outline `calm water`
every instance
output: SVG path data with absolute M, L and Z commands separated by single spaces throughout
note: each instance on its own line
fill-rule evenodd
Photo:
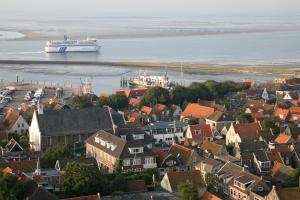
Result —
M 24 59 L 35 60 L 69 60 L 110 61 L 140 61 L 175 62 L 191 62 L 221 64 L 241 64 L 254 65 L 273 64 L 275 65 L 300 63 L 300 32 L 268 32 L 266 33 L 246 33 L 232 34 L 172 37 L 146 38 L 124 39 L 100 39 L 101 45 L 101 51 L 98 53 L 83 53 L 61 54 L 48 54 L 43 52 L 44 41 L 0 41 L 0 59 L 16 59 L 20 60 Z

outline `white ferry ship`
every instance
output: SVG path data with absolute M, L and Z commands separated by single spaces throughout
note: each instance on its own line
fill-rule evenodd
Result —
M 64 40 L 47 41 L 47 42 L 44 49 L 46 53 L 56 53 L 75 52 L 95 52 L 99 50 L 100 48 L 97 39 L 92 38 L 88 38 L 85 40 L 71 40 L 69 37 L 65 36 L 64 35 Z

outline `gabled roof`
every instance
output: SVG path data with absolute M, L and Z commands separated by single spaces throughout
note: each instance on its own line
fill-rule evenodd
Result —
M 214 108 L 210 107 L 202 106 L 196 103 L 189 103 L 186 107 L 184 111 L 182 112 L 181 116 L 185 117 L 200 118 L 206 118 L 210 116 L 215 110 Z
M 147 106 L 142 106 L 140 110 L 141 112 L 146 114 L 149 115 L 152 113 L 152 108 Z
M 58 200 L 58 198 L 53 194 L 48 191 L 43 187 L 39 187 L 27 198 L 30 200 Z
M 256 150 L 267 150 L 268 148 L 267 144 L 265 143 L 267 142 L 261 141 L 246 141 L 248 142 L 243 142 L 239 143 L 239 146 L 241 154 L 244 153 L 251 153 Z
M 223 112 L 217 110 L 207 117 L 207 119 L 215 122 L 222 122 L 233 121 L 231 122 L 235 121 L 232 116 L 231 114 Z
M 8 124 L 7 129 L 10 130 L 14 125 L 17 121 L 19 117 L 19 114 L 13 111 L 10 112 L 9 111 L 4 120 L 8 122 Z
M 205 150 L 209 152 L 210 153 L 214 154 L 214 155 L 218 154 L 222 151 L 223 147 L 224 146 L 211 142 L 203 142 L 200 148 L 202 151 L 206 151 Z
M 47 135 L 51 136 L 62 135 L 88 133 L 94 133 L 100 129 L 107 130 L 112 130 L 113 123 L 111 114 L 108 107 L 98 108 L 92 107 L 94 108 L 76 109 L 66 109 L 55 111 L 57 110 L 46 111 L 42 114 L 36 113 L 38 120 L 40 130 L 43 135 Z
M 259 138 L 259 131 L 261 131 L 262 130 L 259 124 L 257 123 L 243 123 L 239 124 L 233 124 L 233 126 L 235 131 L 240 137 L 242 141 L 249 141 L 258 140 Z
M 173 144 L 170 148 L 169 150 L 169 154 L 171 154 L 179 159 L 182 164 L 185 165 L 187 164 L 193 152 L 193 150 L 181 145 L 177 144 Z
M 198 188 L 205 188 L 206 186 L 204 181 L 202 178 L 201 172 L 198 170 L 190 170 L 188 171 L 184 171 L 168 172 L 164 175 L 168 177 L 168 178 L 172 191 L 178 191 L 178 186 L 180 183 L 184 183 L 189 182 L 193 184 Z
M 155 114 L 160 115 L 161 115 L 161 114 L 166 108 L 166 106 L 162 104 L 157 104 L 153 107 Z
M 190 131 L 191 129 L 192 139 L 196 139 L 203 138 L 213 137 L 213 135 L 210 125 L 206 124 L 198 124 L 194 125 L 189 125 Z
M 6 148 L 6 150 L 10 152 L 23 151 L 23 149 L 21 145 L 15 140 L 13 139 L 15 138 L 11 138 L 11 139 L 7 144 L 5 148 Z

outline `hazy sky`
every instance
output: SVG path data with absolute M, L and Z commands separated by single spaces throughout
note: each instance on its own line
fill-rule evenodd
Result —
M 300 0 L 0 0 L 0 11 L 8 15 L 21 14 L 62 14 L 80 13 L 85 15 L 107 13 L 144 13 L 148 14 L 155 13 L 161 13 L 165 14 L 170 13 L 176 13 L 215 14 L 255 13 L 300 13 Z

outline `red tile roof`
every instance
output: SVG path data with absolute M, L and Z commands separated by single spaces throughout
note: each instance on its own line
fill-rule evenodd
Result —
M 264 114 L 265 113 L 259 112 L 253 112 L 255 113 L 251 113 L 252 118 L 256 120 L 257 121 L 261 121 L 267 118 Z
M 5 118 L 5 121 L 8 121 L 8 124 L 7 129 L 10 130 L 14 125 L 18 119 L 19 118 L 19 114 L 15 113 L 17 112 L 12 111 L 8 113 Z
M 286 120 L 290 112 L 289 109 L 287 109 L 277 108 L 274 113 L 274 116 L 279 119 L 282 120 Z
M 213 135 L 210 125 L 206 124 L 202 125 L 198 124 L 194 125 L 189 125 L 189 127 L 191 131 L 192 135 L 192 139 L 205 138 L 209 137 L 213 137 Z
M 222 200 L 222 199 L 213 194 L 209 192 L 205 192 L 200 199 L 201 200 Z
M 244 141 L 250 141 L 258 139 L 260 135 L 259 132 L 262 130 L 259 124 L 257 123 L 243 123 L 239 124 L 233 124 L 235 132 L 239 135 L 243 142 Z
M 294 106 L 290 108 L 290 112 L 293 114 L 300 114 L 300 107 L 298 107 Z
M 215 110 L 215 109 L 210 107 L 202 106 L 196 103 L 189 103 L 185 109 L 182 113 L 181 115 L 184 117 L 200 118 L 206 118 L 210 116 Z
M 161 114 L 166 108 L 166 106 L 162 104 L 156 104 L 153 109 L 155 110 L 155 114 L 160 115 L 161 115 Z
M 139 104 L 140 100 L 136 98 L 130 98 L 129 100 L 129 104 L 135 106 Z

